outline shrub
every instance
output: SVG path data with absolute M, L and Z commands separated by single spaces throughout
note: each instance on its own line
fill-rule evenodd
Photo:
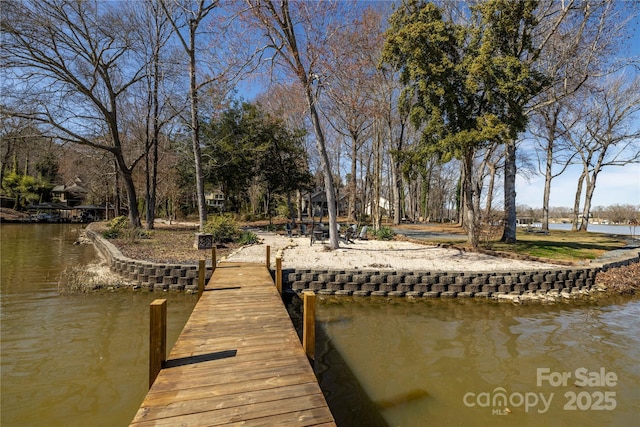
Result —
M 122 239 L 130 243 L 136 242 L 139 239 L 150 238 L 150 232 L 146 230 L 132 227 L 130 224 L 127 216 L 118 216 L 108 222 L 108 229 L 102 233 L 103 237 L 109 239 Z
M 372 234 L 379 240 L 392 240 L 395 235 L 395 233 L 391 227 L 386 226 L 382 226 L 379 230 L 373 232 Z
M 284 229 L 284 226 L 275 224 L 270 224 L 265 227 L 266 231 L 272 232 L 281 231 Z
M 109 239 L 113 239 L 118 238 L 123 230 L 129 228 L 129 224 L 127 216 L 119 216 L 114 218 L 108 222 L 108 229 L 103 233 L 103 237 Z
M 242 221 L 247 222 L 251 222 L 255 220 L 255 217 L 253 213 L 249 212 L 242 214 Z
M 231 215 L 217 215 L 209 218 L 204 227 L 204 232 L 207 233 L 212 234 L 214 242 L 220 243 L 233 242 L 240 233 L 235 218 Z
M 240 235 L 237 241 L 240 245 L 249 245 L 258 243 L 259 240 L 257 235 L 254 233 L 249 231 L 245 231 L 240 234 Z

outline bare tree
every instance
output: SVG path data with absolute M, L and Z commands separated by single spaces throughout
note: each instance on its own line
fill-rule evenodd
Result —
M 267 46 L 264 51 L 273 52 L 272 65 L 282 65 L 287 72 L 292 74 L 301 85 L 306 99 L 316 139 L 317 148 L 320 155 L 329 217 L 329 235 L 330 247 L 334 249 L 339 247 L 339 238 L 337 224 L 337 210 L 334 180 L 327 150 L 327 144 L 318 108 L 319 94 L 322 87 L 323 70 L 319 69 L 321 51 L 332 35 L 332 25 L 331 18 L 337 18 L 336 8 L 337 3 L 329 4 L 309 2 L 290 2 L 286 0 L 279 2 L 268 0 L 245 0 L 249 8 L 247 16 L 255 30 L 261 31 Z
M 202 156 L 200 139 L 199 94 L 202 87 L 212 81 L 198 82 L 198 74 L 197 37 L 199 28 L 203 21 L 220 3 L 216 0 L 209 1 L 201 0 L 161 0 L 160 4 L 174 29 L 177 36 L 188 58 L 190 117 L 189 123 L 194 161 L 197 198 L 199 217 L 199 228 L 202 232 L 207 219 L 207 207 L 205 203 L 204 176 L 202 165 Z
M 542 230 L 549 231 L 549 204 L 552 180 L 563 173 L 572 163 L 575 156 L 575 152 L 572 153 L 564 135 L 561 124 L 559 122 L 565 112 L 567 99 L 561 99 L 556 102 L 540 108 L 532 118 L 532 128 L 531 132 L 534 137 L 539 148 L 540 156 L 544 158 L 538 160 L 538 169 L 545 177 L 545 182 L 543 194 L 543 199 Z M 553 170 L 555 165 L 559 165 L 560 169 L 554 173 Z
M 637 224 L 640 217 L 640 206 L 636 206 L 628 204 L 616 204 L 603 209 L 602 216 L 604 217 L 614 224 Z
M 584 187 L 585 192 L 579 231 L 587 231 L 591 209 L 591 202 L 596 186 L 597 177 L 604 167 L 628 165 L 627 164 L 640 162 L 640 146 L 637 141 L 640 136 L 640 126 L 636 116 L 640 111 L 640 75 L 630 80 L 624 73 L 614 78 L 605 79 L 600 86 L 592 87 L 588 95 L 582 98 L 581 108 L 575 108 L 573 113 L 579 116 L 579 124 L 568 135 L 582 163 L 582 173 L 579 178 L 575 202 L 579 202 Z M 574 207 L 573 229 L 577 228 L 579 209 Z
M 34 2 L 3 2 L 2 25 L 4 37 L 1 51 L 7 77 L 17 83 L 9 96 L 20 100 L 21 110 L 14 114 L 47 126 L 46 132 L 59 140 L 83 145 L 111 153 L 116 162 L 127 192 L 130 222 L 135 226 L 140 226 L 136 192 L 132 172 L 142 157 L 140 148 L 128 146 L 122 127 L 121 109 L 131 90 L 144 77 L 146 65 L 138 62 L 132 57 L 134 40 L 129 12 L 119 4 L 85 0 L 76 1 L 45 0 Z
M 349 26 L 337 30 L 328 47 L 331 54 L 329 62 L 325 64 L 327 77 L 327 93 L 330 100 L 327 117 L 329 122 L 336 131 L 347 138 L 345 142 L 349 150 L 350 167 L 348 185 L 349 202 L 348 217 L 349 221 L 355 221 L 357 200 L 363 198 L 358 196 L 357 179 L 359 152 L 365 142 L 372 124 L 372 117 L 377 111 L 374 95 L 380 82 L 379 74 L 376 69 L 378 64 L 383 40 L 382 15 L 374 9 L 368 8 L 363 11 L 361 16 L 353 21 Z
M 567 122 L 563 117 L 566 113 L 567 105 L 572 102 L 571 97 L 580 91 L 588 81 L 615 71 L 627 61 L 614 58 L 621 46 L 620 42 L 627 30 L 629 12 L 628 5 L 621 6 L 609 1 L 581 1 L 574 0 L 561 4 L 554 2 L 546 4 L 541 15 L 547 23 L 542 25 L 538 38 L 542 46 L 537 64 L 551 80 L 547 90 L 532 103 L 530 110 L 532 121 L 532 131 L 540 147 L 542 162 L 540 169 L 545 177 L 545 186 L 543 196 L 543 211 L 542 228 L 548 231 L 549 203 L 552 180 L 563 173 L 572 162 L 573 156 L 567 150 L 567 143 L 558 124 L 559 119 Z M 554 12 L 566 16 L 560 26 L 556 25 L 553 20 L 545 18 Z M 554 172 L 554 166 L 560 169 Z
M 153 229 L 156 213 L 158 178 L 158 168 L 160 160 L 160 146 L 166 130 L 177 114 L 181 112 L 175 99 L 177 95 L 171 92 L 171 83 L 175 81 L 177 73 L 172 65 L 167 47 L 174 30 L 171 26 L 160 4 L 160 0 L 147 0 L 139 4 L 135 11 L 140 48 L 138 52 L 148 65 L 141 91 L 135 105 L 131 109 L 130 119 L 133 123 L 131 124 L 145 148 L 144 164 L 145 182 L 145 216 L 147 229 Z

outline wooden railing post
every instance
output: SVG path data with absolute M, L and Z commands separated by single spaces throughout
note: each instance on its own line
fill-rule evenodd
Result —
M 280 295 L 282 295 L 282 283 L 283 279 L 282 274 L 282 259 L 279 255 L 276 258 L 276 270 L 275 277 L 276 287 Z
M 217 259 L 216 248 L 215 243 L 212 247 L 212 272 L 215 271 L 217 264 Z
M 199 299 L 202 295 L 204 291 L 205 282 L 206 270 L 205 260 L 200 260 L 199 263 L 199 269 L 198 290 L 198 297 Z
M 150 344 L 149 351 L 149 389 L 151 387 L 166 360 L 166 341 L 167 319 L 167 299 L 155 299 L 150 305 L 150 331 L 149 340 Z
M 303 348 L 307 356 L 310 360 L 314 360 L 315 354 L 315 312 L 316 296 L 314 292 L 305 292 L 303 295 Z
M 267 269 L 270 269 L 270 245 L 266 245 L 266 265 Z

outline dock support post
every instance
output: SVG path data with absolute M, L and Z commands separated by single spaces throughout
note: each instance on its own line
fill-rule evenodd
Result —
M 205 264 L 205 260 L 200 260 L 199 263 L 199 269 L 198 290 L 198 297 L 199 299 L 202 295 L 204 290 L 205 282 L 206 268 Z
M 276 287 L 280 295 L 282 295 L 282 264 L 282 259 L 279 255 L 277 258 L 276 256 L 276 268 L 275 279 Z
M 155 299 L 150 305 L 150 321 L 149 374 L 149 389 L 151 387 L 166 360 L 166 341 L 167 319 L 167 299 Z
M 212 247 L 212 272 L 215 271 L 217 264 L 217 259 L 216 248 L 215 243 Z
M 303 295 L 303 348 L 307 356 L 310 360 L 314 360 L 315 354 L 315 312 L 316 296 L 314 292 L 305 292 Z
M 270 245 L 266 245 L 266 265 L 267 269 L 270 269 Z

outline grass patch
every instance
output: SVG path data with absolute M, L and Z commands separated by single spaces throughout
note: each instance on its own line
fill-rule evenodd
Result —
M 500 242 L 491 242 L 491 249 L 504 252 L 509 252 L 554 260 L 572 261 L 589 260 L 597 258 L 606 252 L 624 247 L 627 243 L 624 239 L 604 234 L 584 232 L 575 232 L 560 230 L 552 230 L 548 235 L 527 233 L 523 231 L 518 231 L 516 244 L 508 244 Z

